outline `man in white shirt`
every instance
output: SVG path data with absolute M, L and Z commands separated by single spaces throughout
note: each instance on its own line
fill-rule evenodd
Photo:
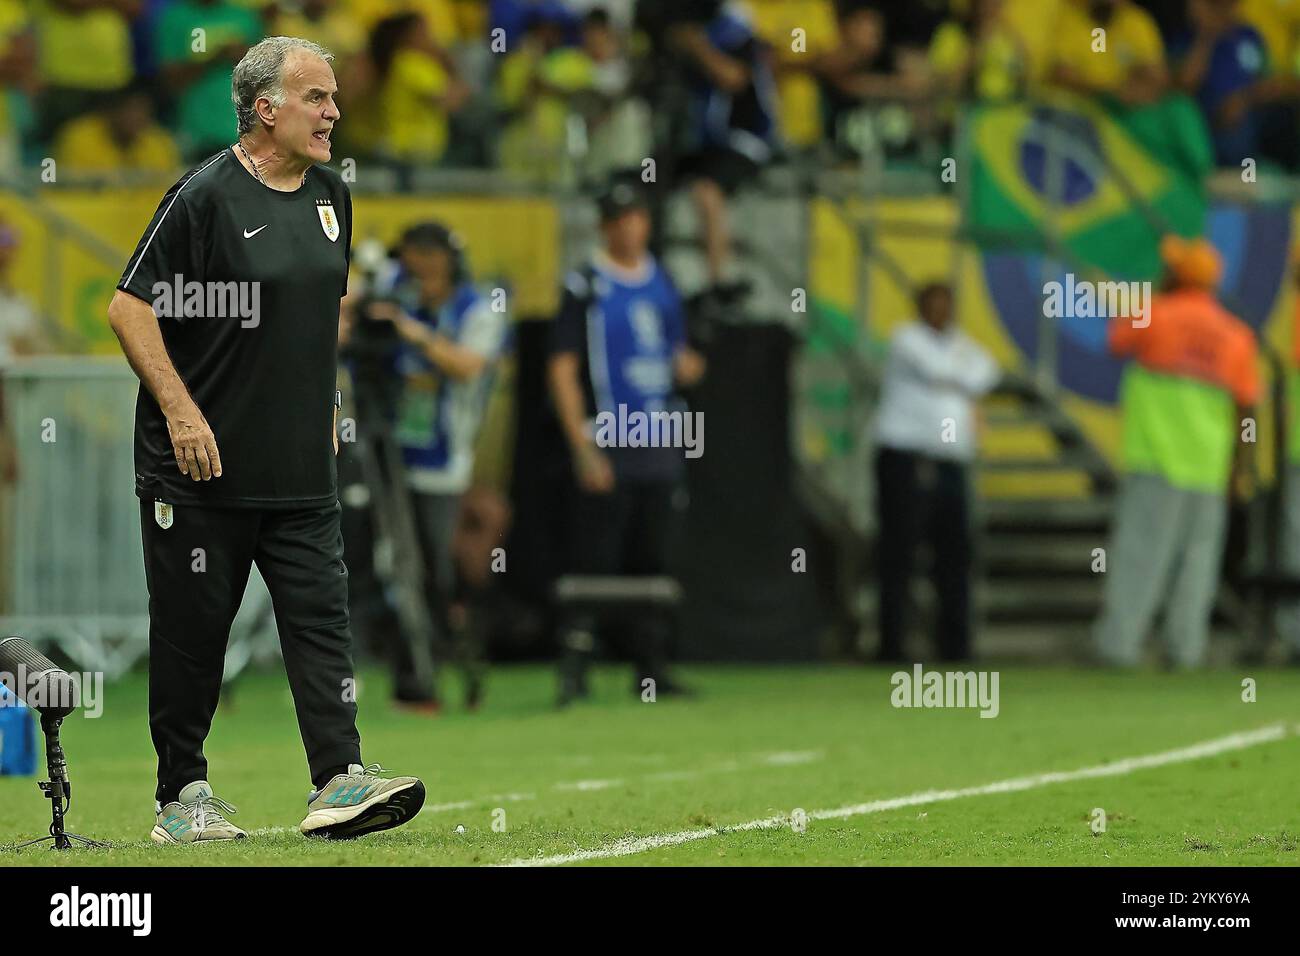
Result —
M 15 357 L 45 350 L 37 312 L 28 298 L 14 287 L 11 276 L 20 246 L 17 230 L 0 218 L 0 371 L 7 367 Z
M 43 351 L 47 348 L 37 312 L 28 298 L 13 286 L 11 276 L 20 245 L 17 230 L 0 218 L 0 378 L 17 357 Z M 7 555 L 11 499 L 17 483 L 18 469 L 17 451 L 4 409 L 4 391 L 0 386 L 0 611 L 8 610 L 7 570 L 2 563 Z
M 972 544 L 969 523 L 969 465 L 976 455 L 977 400 L 999 383 L 1000 371 L 988 352 L 953 326 L 953 297 L 949 285 L 936 282 L 925 285 L 915 297 L 920 318 L 899 327 L 892 340 L 875 426 L 881 638 L 879 659 L 901 662 L 908 625 L 910 584 L 918 545 L 927 543 L 933 556 L 932 578 L 938 601 L 936 644 L 941 660 L 963 660 L 970 656 L 970 579 Z

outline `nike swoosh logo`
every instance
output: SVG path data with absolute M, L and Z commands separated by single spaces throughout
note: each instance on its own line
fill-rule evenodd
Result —
M 246 230 L 243 232 L 243 236 L 245 239 L 250 238 L 254 236 L 267 227 L 268 224 L 264 224 L 264 225 L 254 230 L 250 231 Z

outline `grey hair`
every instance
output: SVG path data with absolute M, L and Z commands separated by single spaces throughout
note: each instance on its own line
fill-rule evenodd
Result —
M 242 136 L 255 128 L 257 120 L 255 105 L 259 98 L 267 97 L 273 106 L 279 107 L 284 104 L 283 68 L 289 52 L 294 49 L 301 49 L 328 62 L 333 61 L 333 54 L 314 42 L 300 38 L 278 36 L 265 38 L 250 48 L 236 66 L 232 74 L 232 100 L 236 113 L 238 134 Z

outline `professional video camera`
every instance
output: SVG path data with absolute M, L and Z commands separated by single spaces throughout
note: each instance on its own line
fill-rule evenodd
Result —
M 372 317 L 373 306 L 381 302 L 399 302 L 395 290 L 390 288 L 389 278 L 396 265 L 383 244 L 370 238 L 358 244 L 355 259 L 361 273 L 364 292 L 355 312 L 355 317 L 347 340 L 340 350 L 340 355 L 350 368 L 358 411 L 358 420 L 391 421 L 401 391 L 401 382 L 394 369 L 401 341 L 394 323 Z

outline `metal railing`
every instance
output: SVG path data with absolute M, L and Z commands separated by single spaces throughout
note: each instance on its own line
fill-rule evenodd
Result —
M 1 381 L 5 414 L 17 461 L 17 482 L 7 499 L 9 536 L 3 544 L 3 571 L 9 581 L 9 600 L 0 627 L 39 643 L 53 643 L 84 668 L 116 675 L 129 668 L 144 651 L 148 629 L 146 593 L 140 541 L 139 508 L 133 489 L 132 437 L 136 380 L 122 360 L 53 357 L 24 359 L 7 368 Z
M 148 653 L 148 597 L 142 555 L 139 502 L 134 492 L 133 435 L 137 379 L 123 360 L 82 357 L 41 357 L 19 360 L 5 370 L 0 383 L 7 426 L 17 462 L 17 481 L 3 498 L 8 533 L 0 544 L 0 579 L 7 583 L 8 600 L 0 619 L 0 632 L 20 635 L 39 645 L 56 647 L 80 669 L 103 672 L 109 680 L 124 674 Z M 226 659 L 227 679 L 240 671 L 250 660 L 276 653 L 267 589 L 254 569 L 241 610 L 234 623 Z

